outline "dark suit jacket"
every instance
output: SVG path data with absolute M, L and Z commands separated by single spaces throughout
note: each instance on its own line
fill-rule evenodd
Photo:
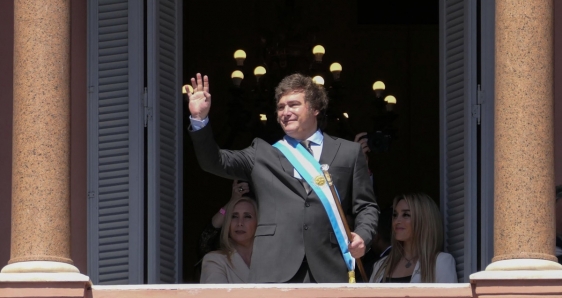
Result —
M 318 282 L 348 282 L 347 269 L 325 210 L 314 191 L 307 195 L 302 184 L 294 176 L 294 168 L 280 151 L 261 139 L 255 138 L 251 146 L 239 151 L 220 150 L 215 141 L 209 124 L 200 130 L 190 132 L 198 160 L 203 170 L 226 178 L 250 181 L 257 199 L 259 208 L 258 223 L 254 243 L 249 281 L 254 283 L 285 282 L 293 277 L 301 265 L 305 256 L 314 279 Z M 323 148 L 320 159 L 320 164 L 329 164 L 332 176 L 342 201 L 342 206 L 345 212 L 355 217 L 355 227 L 354 232 L 360 235 L 368 248 L 376 229 L 378 214 L 378 206 L 375 200 L 366 162 L 358 143 L 331 137 L 324 134 Z

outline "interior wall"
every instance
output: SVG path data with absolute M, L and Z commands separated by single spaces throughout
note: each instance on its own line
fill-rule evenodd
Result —
M 439 160 L 438 25 L 360 25 L 357 20 L 357 1 L 332 1 L 306 2 L 311 8 L 302 21 L 303 31 L 308 33 L 307 28 L 314 28 L 317 44 L 322 44 L 326 49 L 322 65 L 327 69 L 332 62 L 340 62 L 343 67 L 341 77 L 344 90 L 344 107 L 350 115 L 349 124 L 354 133 L 371 130 L 373 122 L 371 117 L 374 95 L 371 88 L 374 81 L 381 80 L 386 83 L 387 93 L 396 96 L 398 103 L 395 108 L 399 116 L 394 124 L 398 129 L 398 138 L 392 142 L 389 152 L 370 154 L 370 161 L 379 194 L 378 201 L 381 206 L 388 206 L 394 197 L 402 192 L 417 191 L 426 192 L 438 202 L 439 198 Z M 282 4 L 292 1 L 205 1 L 196 3 L 184 5 L 184 77 L 185 83 L 198 72 L 209 76 L 213 101 L 210 117 L 212 126 L 219 145 L 224 144 L 230 131 L 227 121 L 232 84 L 230 74 L 237 67 L 232 55 L 236 49 L 244 49 L 247 54 L 244 68 L 245 78 L 242 84 L 247 86 L 254 84 L 253 68 L 258 64 L 256 53 L 259 49 L 260 32 L 280 30 Z M 197 262 L 196 252 L 200 233 L 215 212 L 229 200 L 231 181 L 203 172 L 197 163 L 189 135 L 185 135 L 184 160 L 184 195 L 185 199 L 184 216 L 184 276 L 188 282 L 193 281 L 193 264 Z M 229 149 L 240 149 L 249 145 L 254 137 L 251 133 L 239 133 Z M 195 12 L 196 11 L 213 11 L 213 19 Z
M 86 1 L 71 1 L 71 84 L 70 88 L 71 106 L 70 196 L 71 220 L 71 257 L 75 265 L 82 273 L 86 273 L 87 256 L 86 225 L 86 132 L 86 23 Z M 13 43 L 14 21 L 14 6 L 13 1 L 0 1 L 0 65 L 0 118 L 0 267 L 5 266 L 10 258 L 11 201 L 12 159 L 13 70 Z
M 13 97 L 13 60 L 14 6 L 13 1 L 0 1 L 0 98 L 0 267 L 4 267 L 8 262 L 10 258 L 11 218 L 11 197 L 12 165 L 12 131 Z

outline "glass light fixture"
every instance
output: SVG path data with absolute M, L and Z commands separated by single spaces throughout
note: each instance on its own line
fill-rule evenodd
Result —
M 389 95 L 385 97 L 384 101 L 390 104 L 396 104 L 396 102 L 397 102 L 395 97 L 391 95 Z
M 349 116 L 347 112 L 344 112 L 343 115 L 345 118 L 349 118 Z
M 339 80 L 341 71 L 342 71 L 342 67 L 340 63 L 336 62 L 335 62 L 330 65 L 330 71 L 332 72 L 334 80 Z
M 266 73 L 266 69 L 262 66 L 257 66 L 254 70 L 254 74 L 258 82 L 261 77 L 262 76 Z
M 377 98 L 380 98 L 382 95 L 382 93 L 385 89 L 385 84 L 381 81 L 377 81 L 373 84 L 372 88 L 375 92 Z
M 235 86 L 239 87 L 241 83 L 241 82 L 244 78 L 244 74 L 240 71 L 239 70 L 235 70 L 231 75 L 232 80 Z
M 320 76 L 316 76 L 312 78 L 313 82 L 318 85 L 322 85 L 323 87 L 324 83 L 324 79 Z
M 240 49 L 235 51 L 234 55 L 235 61 L 236 59 L 237 66 L 243 66 L 244 61 L 246 58 L 246 54 L 244 50 Z
M 316 45 L 313 49 L 313 53 L 315 57 L 315 61 L 318 62 L 322 62 L 322 58 L 325 53 L 325 50 L 323 46 L 321 45 Z
M 182 94 L 187 94 L 187 92 L 188 90 L 190 94 L 193 93 L 193 87 L 191 85 L 187 84 L 183 86 L 182 89 Z
M 387 103 L 386 106 L 387 111 L 391 111 L 393 110 L 393 106 L 397 103 L 397 101 L 395 97 L 391 95 L 389 95 L 385 97 L 384 101 Z

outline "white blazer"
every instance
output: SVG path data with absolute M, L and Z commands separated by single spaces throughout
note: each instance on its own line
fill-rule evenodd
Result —
M 235 283 L 247 283 L 250 271 L 249 268 L 238 253 L 234 252 L 231 257 L 231 262 L 229 262 L 226 255 L 216 250 L 205 255 L 202 262 L 202 268 L 200 280 L 200 283 L 218 284 Z
M 449 253 L 440 252 L 436 259 L 436 274 L 435 283 L 456 283 L 458 282 L 456 270 L 455 261 L 453 257 Z M 374 264 L 373 272 L 370 278 L 369 282 L 373 283 L 374 282 L 380 283 L 382 279 L 382 276 L 375 281 L 374 280 L 375 275 L 378 270 L 384 261 L 388 257 L 384 257 L 378 261 Z M 415 267 L 411 278 L 410 283 L 421 283 L 421 271 L 419 267 L 420 265 L 419 260 Z

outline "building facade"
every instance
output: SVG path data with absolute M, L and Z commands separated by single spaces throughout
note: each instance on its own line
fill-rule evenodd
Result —
M 554 183 L 562 183 L 562 106 L 556 76 L 562 65 L 555 54 L 562 31 L 554 16 L 562 14 L 562 8 L 552 0 L 508 1 L 441 0 L 440 5 L 440 133 L 441 203 L 446 229 L 445 250 L 455 255 L 461 285 L 390 285 L 264 286 L 218 287 L 194 285 L 158 286 L 123 286 L 129 284 L 180 283 L 182 251 L 181 231 L 182 177 L 181 51 L 182 1 L 150 0 L 146 3 L 122 0 L 76 1 L 52 0 L 41 2 L 17 0 L 12 3 L 2 2 L 3 40 L 9 40 L 2 49 L 3 104 L 3 144 L 3 227 L 12 226 L 11 231 L 1 231 L 7 245 L 0 246 L 0 255 L 7 263 L 0 276 L 0 297 L 24 296 L 111 297 L 179 294 L 232 297 L 263 297 L 289 294 L 298 297 L 469 297 L 503 295 L 561 295 L 562 268 L 554 259 Z

